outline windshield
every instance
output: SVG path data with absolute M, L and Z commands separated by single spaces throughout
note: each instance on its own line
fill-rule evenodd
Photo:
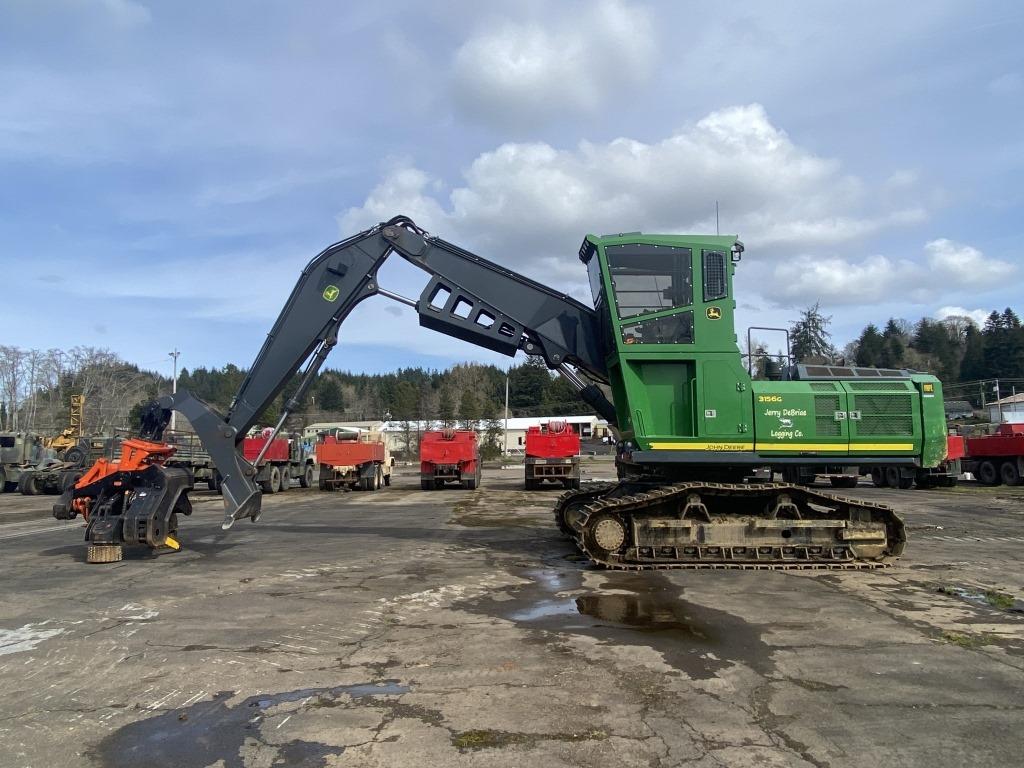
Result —
M 620 318 L 627 318 L 662 310 L 691 305 L 693 300 L 691 250 L 687 248 L 641 244 L 610 245 L 605 248 Z

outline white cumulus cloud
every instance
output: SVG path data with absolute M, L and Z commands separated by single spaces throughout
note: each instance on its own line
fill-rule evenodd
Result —
M 653 69 L 657 46 L 652 21 L 646 9 L 616 0 L 606 0 L 578 5 L 579 12 L 523 22 L 506 19 L 492 23 L 467 39 L 455 54 L 453 72 L 456 99 L 467 112 L 488 121 L 526 123 L 556 112 L 580 109 L 594 110 L 617 92 L 645 81 Z
M 939 320 L 943 320 L 947 318 L 956 316 L 970 318 L 979 328 L 984 326 L 985 322 L 991 311 L 983 309 L 970 309 L 960 306 L 943 306 L 935 312 L 934 317 Z
M 943 281 L 951 281 L 955 287 L 970 288 L 984 288 L 996 286 L 1015 272 L 1015 267 L 1011 263 L 997 259 L 987 258 L 977 248 L 945 239 L 937 239 L 926 243 L 927 262 L 933 273 Z
M 883 255 L 873 255 L 858 259 L 849 259 L 836 256 L 821 257 L 805 254 L 780 262 L 773 267 L 768 284 L 770 297 L 777 303 L 803 303 L 820 299 L 826 305 L 865 305 L 897 300 L 921 304 L 946 298 L 959 299 L 963 290 L 979 291 L 996 287 L 1016 272 L 1016 267 L 1009 262 L 986 257 L 978 248 L 945 239 L 938 239 L 925 243 L 921 259 L 905 258 L 893 259 Z M 960 307 L 946 307 L 950 314 L 965 314 L 972 317 L 981 310 L 968 311 Z
M 721 201 L 722 231 L 737 232 L 760 253 L 831 246 L 858 241 L 883 229 L 921 222 L 928 214 L 907 192 L 903 206 L 881 205 L 863 181 L 842 171 L 838 160 L 822 157 L 795 143 L 783 130 L 774 125 L 760 104 L 720 109 L 652 144 L 624 137 L 604 143 L 585 141 L 565 150 L 546 143 L 507 143 L 477 156 L 464 171 L 462 183 L 444 192 L 438 181 L 408 162 L 393 165 L 363 203 L 344 212 L 338 219 L 344 235 L 404 212 L 428 229 L 511 266 L 540 275 L 573 275 L 582 282 L 582 273 L 574 258 L 582 234 L 638 230 L 661 232 L 714 232 L 714 201 Z M 890 269 L 877 260 L 858 267 L 867 285 L 873 285 L 874 273 Z

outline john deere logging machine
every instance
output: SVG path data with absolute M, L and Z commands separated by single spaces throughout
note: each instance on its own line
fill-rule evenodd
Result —
M 522 349 L 565 377 L 600 415 L 618 428 L 618 482 L 568 492 L 556 503 L 555 520 L 593 562 L 616 569 L 677 568 L 879 567 L 901 554 L 906 540 L 902 521 L 886 506 L 810 490 L 796 481 L 832 467 L 896 467 L 908 476 L 942 461 L 946 448 L 941 386 L 934 377 L 902 371 L 805 365 L 790 366 L 773 380 L 752 380 L 739 352 L 734 327 L 733 275 L 744 248 L 735 237 L 626 234 L 586 237 L 578 254 L 590 274 L 594 308 L 435 237 L 401 215 L 327 248 L 306 267 L 225 416 L 185 390 L 162 399 L 148 410 L 138 440 L 130 441 L 123 462 L 95 468 L 54 507 L 57 518 L 86 515 L 90 562 L 120 560 L 122 544 L 173 545 L 178 514 L 190 513 L 184 471 L 164 465 L 169 455 L 160 438 L 173 408 L 188 418 L 223 476 L 224 529 L 243 517 L 258 520 L 262 499 L 254 478 L 263 457 L 249 463 L 237 449 L 243 436 L 305 363 L 299 386 L 284 408 L 276 429 L 298 405 L 337 340 L 340 326 L 358 303 L 376 294 L 414 307 L 423 326 L 510 356 Z M 395 253 L 431 276 L 418 300 L 398 295 L 378 285 L 377 270 Z M 785 484 L 743 482 L 757 467 L 783 473 Z M 610 403 L 599 385 L 610 387 Z

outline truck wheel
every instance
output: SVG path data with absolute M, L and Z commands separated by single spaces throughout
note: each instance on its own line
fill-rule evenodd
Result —
M 320 491 L 328 491 L 328 482 L 326 478 L 320 477 L 318 485 Z
M 38 490 L 35 475 L 31 472 L 25 472 L 20 477 L 18 486 L 19 490 L 23 495 L 30 496 L 38 494 Z
M 432 480 L 428 478 L 421 478 L 421 490 L 426 491 L 433 490 L 434 486 Z
M 378 465 L 376 470 L 375 479 L 375 483 L 374 490 L 379 490 L 384 484 L 384 476 L 382 467 Z
M 300 487 L 305 488 L 309 488 L 313 485 L 314 479 L 314 471 L 312 466 L 307 466 L 304 472 L 300 477 Z
M 890 488 L 899 488 L 901 479 L 899 468 L 894 466 L 885 467 L 885 485 Z
M 578 477 L 572 480 L 570 485 L 572 490 L 579 490 L 581 487 L 581 481 Z
M 884 469 L 880 467 L 871 468 L 870 474 L 871 480 L 874 487 L 879 488 L 885 487 L 886 483 L 885 478 Z
M 1001 479 L 1000 474 L 995 465 L 992 461 L 986 460 L 978 464 L 977 473 L 977 478 L 980 483 L 987 486 L 996 486 L 1000 484 Z
M 280 485 L 280 471 L 278 467 L 273 465 L 268 468 L 266 480 L 259 481 L 263 494 L 271 494 L 276 493 Z
M 435 490 L 443 490 L 445 483 L 445 481 L 441 479 L 434 479 L 434 486 Z
M 280 475 L 280 485 L 279 490 L 282 492 L 290 489 L 291 483 L 291 478 L 290 467 L 286 466 L 281 468 Z
M 217 474 L 214 469 L 207 480 L 208 489 L 211 491 L 217 491 Z
M 74 446 L 65 450 L 63 460 L 66 462 L 78 465 L 84 464 L 86 457 L 85 453 L 81 448 Z
M 6 492 L 6 473 L 2 466 L 0 466 L 0 493 Z
M 478 483 L 478 478 L 475 476 L 471 476 L 465 481 L 465 485 L 466 489 L 471 491 L 476 490 Z
M 1003 463 L 1000 468 L 1000 477 L 1003 483 L 1008 486 L 1015 486 L 1020 485 L 1022 479 L 1015 460 L 1010 460 Z
M 390 487 L 391 483 L 391 474 L 389 473 L 384 475 L 383 479 L 384 481 L 384 485 Z

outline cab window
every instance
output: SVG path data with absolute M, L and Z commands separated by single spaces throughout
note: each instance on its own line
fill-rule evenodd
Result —
M 693 303 L 691 248 L 642 244 L 625 244 L 605 247 L 617 305 L 619 318 L 627 318 L 672 308 L 688 306 Z
M 704 300 L 705 302 L 723 299 L 727 297 L 727 265 L 726 255 L 723 251 L 703 250 L 702 257 Z
M 587 263 L 587 267 L 594 307 L 598 307 L 603 298 L 603 286 L 599 260 L 595 252 Z

